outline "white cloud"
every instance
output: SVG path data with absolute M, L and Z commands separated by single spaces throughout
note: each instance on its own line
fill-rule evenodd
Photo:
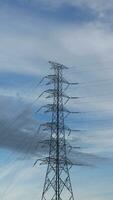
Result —
M 111 79 L 113 78 L 113 70 L 112 68 L 113 58 L 112 54 L 113 50 L 113 38 L 112 31 L 110 30 L 104 25 L 97 23 L 98 24 L 72 25 L 64 25 L 56 23 L 54 25 L 52 22 L 45 20 L 45 21 L 31 17 L 31 19 L 29 16 L 24 18 L 24 14 L 20 17 L 18 11 L 16 17 L 13 12 L 11 13 L 9 12 L 8 16 L 4 14 L 0 15 L 0 20 L 4 18 L 4 24 L 1 20 L 0 44 L 1 42 L 0 51 L 0 72 L 10 72 L 12 73 L 40 75 L 47 73 L 49 66 L 47 63 L 48 59 L 56 60 L 65 64 L 73 67 L 69 69 L 67 78 L 73 81 L 87 82 L 90 81 L 104 79 L 106 78 Z M 109 84 L 108 86 L 102 85 L 92 88 L 92 86 L 84 88 L 79 89 L 79 85 L 75 93 L 73 88 L 70 94 L 76 93 L 77 96 L 87 96 L 79 101 L 89 101 L 92 103 L 90 106 L 85 104 L 82 108 L 86 110 L 91 110 L 106 109 L 104 108 L 110 109 L 113 103 L 108 103 L 112 89 L 112 85 Z M 17 89 L 5 89 L 1 88 L 0 93 L 3 95 L 16 97 Z M 31 97 L 28 92 L 25 96 L 24 92 L 20 94 L 26 99 Z M 30 99 L 30 101 L 34 98 L 34 94 L 38 94 L 39 90 L 34 93 L 33 90 L 31 93 L 33 98 Z M 102 70 L 108 66 L 111 67 L 111 70 Z M 108 95 L 106 100 L 106 96 L 101 97 L 97 96 L 102 94 Z M 76 65 L 77 69 L 81 71 L 81 73 L 76 74 Z M 82 70 L 85 71 L 91 71 L 82 74 Z M 98 68 L 103 69 L 98 72 Z M 9 22 L 10 26 L 6 26 Z M 91 99 L 90 96 L 95 96 Z M 74 106 L 76 110 L 76 103 Z M 79 108 L 81 109 L 80 105 Z
M 112 157 L 113 149 L 113 137 L 112 130 L 107 130 L 106 128 L 106 131 L 101 131 L 103 130 L 97 131 L 92 131 L 88 133 L 86 133 L 81 136 L 81 141 L 82 139 L 83 143 L 86 143 L 88 147 L 91 143 L 92 145 L 92 147 L 88 149 L 86 149 L 86 151 L 91 152 L 97 154 L 97 153 L 101 155 L 101 154 L 105 154 L 103 155 L 110 157 L 108 156 Z
M 7 200 L 8 199 L 14 199 L 18 200 L 21 196 L 21 199 L 25 199 L 26 198 L 29 200 L 32 198 L 36 199 L 37 195 L 39 198 L 41 194 L 40 188 L 40 184 L 41 186 L 43 184 L 41 178 L 42 173 L 41 172 L 41 167 L 39 168 L 40 167 L 33 168 L 33 165 L 32 160 L 28 160 L 30 161 L 16 161 L 11 163 L 6 166 L 0 167 L 0 171 L 2 171 L 2 173 L 6 174 L 6 176 L 2 178 L 2 185 L 0 182 L 0 193 L 1 199 Z M 41 182 L 37 181 L 37 177 L 39 178 L 40 177 Z M 36 175 L 37 173 L 37 176 Z
M 46 6 L 48 6 L 45 8 L 58 8 L 58 7 L 63 5 L 65 4 L 73 6 L 86 6 L 90 8 L 98 11 L 101 10 L 101 11 L 113 8 L 113 1 L 111 0 L 105 1 L 107 0 L 98 0 L 100 1 L 96 0 L 95 1 L 93 0 L 53 0 L 55 1 L 49 0 L 31 0 L 33 1 L 25 0 L 16 0 L 16 2 L 18 2 L 22 5 L 28 5 L 33 6 L 33 5 L 37 6 L 35 5 L 41 5 L 38 3 L 41 3 Z
M 45 21 L 38 19 L 37 22 L 35 18 L 24 18 L 24 14 L 20 17 L 14 13 L 8 15 L 3 22 L 1 20 L 1 24 L 0 43 L 1 43 L 0 50 L 0 68 L 1 72 L 11 72 L 23 74 L 44 74 L 49 67 L 47 61 L 50 59 L 65 63 L 70 66 L 77 66 L 84 65 L 90 68 L 95 66 L 95 67 L 111 66 L 113 61 L 112 53 L 113 49 L 113 40 L 112 31 L 108 30 L 104 25 L 94 24 L 87 24 L 82 26 L 74 25 L 63 25 L 58 23 L 54 24 L 52 22 L 45 20 Z M 0 19 L 3 20 L 3 15 Z
M 18 12 L 12 10 L 7 12 L 5 11 L 0 16 L 1 29 L 0 34 L 0 72 L 15 73 L 27 75 L 41 75 L 47 73 L 49 66 L 47 62 L 49 59 L 56 60 L 65 64 L 73 67 L 68 70 L 66 77 L 73 81 L 77 80 L 78 81 L 85 82 L 94 80 L 98 80 L 106 78 L 113 78 L 113 71 L 112 66 L 113 60 L 112 56 L 113 48 L 113 40 L 112 31 L 107 29 L 104 25 L 94 24 L 89 24 L 82 26 L 78 26 L 74 24 L 68 25 L 70 24 L 65 25 L 49 22 L 51 21 L 37 19 L 34 17 L 25 16 L 22 12 L 21 18 Z M 4 200 L 14 199 L 34 199 L 40 198 L 37 193 L 40 193 L 40 175 L 36 176 L 38 170 L 32 171 L 30 167 L 25 165 L 16 175 L 13 185 L 9 188 Z M 106 108 L 110 109 L 112 105 L 112 102 L 108 103 L 112 92 L 112 83 L 107 86 L 103 85 L 93 88 L 90 84 L 90 88 L 74 89 L 73 88 L 70 94 L 75 94 L 87 97 L 80 101 L 89 101 L 87 105 L 79 105 L 79 107 L 82 111 L 81 107 L 85 110 L 96 110 L 100 109 L 102 110 Z M 112 145 L 113 143 L 112 132 L 109 133 L 104 130 L 100 133 L 96 132 L 94 133 L 83 135 L 84 143 L 94 146 L 87 150 L 94 153 L 99 153 L 103 156 L 103 152 L 112 153 L 113 151 Z M 97 11 L 107 10 L 112 6 L 112 1 L 87 1 L 68 1 L 69 4 L 74 5 L 82 5 L 84 4 Z M 2 178 L 6 178 L 6 182 L 1 183 L 0 191 L 2 196 L 8 182 L 7 174 L 13 174 L 14 170 L 12 166 L 4 172 L 0 167 L 0 171 L 2 174 Z M 16 89 L 8 88 L 4 90 L 1 85 L 0 94 L 3 95 L 16 97 Z M 45 1 L 52 4 L 53 2 L 61 5 L 61 3 L 67 1 Z M 108 91 L 108 97 L 98 97 L 99 94 L 102 94 Z M 106 111 L 101 118 L 113 117 L 110 113 L 106 116 Z M 73 108 L 78 109 L 78 106 L 75 102 Z M 81 73 L 76 74 L 76 66 Z M 90 116 L 88 116 L 88 127 L 90 124 Z M 109 70 L 104 70 L 108 66 L 112 68 Z M 89 199 L 86 197 L 81 196 L 81 199 Z M 8 101 L 7 105 L 11 107 L 11 103 Z M 21 185 L 25 180 L 26 186 Z M 90 198 L 94 199 L 98 199 L 98 196 Z M 81 116 L 80 120 L 82 125 L 82 121 L 83 117 Z M 33 99 L 34 95 L 33 91 L 31 92 Z M 92 98 L 87 96 L 97 96 Z M 79 192 L 81 195 L 86 193 Z M 27 98 L 29 98 L 29 94 L 27 94 Z M 22 124 L 26 124 L 23 120 Z M 99 67 L 102 70 L 98 71 Z M 26 183 L 29 182 L 29 187 Z M 81 71 L 87 71 L 84 73 Z M 74 126 L 75 124 L 75 118 L 74 120 Z M 3 110 L 5 109 L 2 105 Z M 94 126 L 92 126 L 93 130 Z M 16 168 L 18 170 L 17 165 Z M 94 191 L 93 187 L 92 191 Z
M 100 1 L 96 0 L 95 1 L 93 0 L 69 0 L 71 1 L 67 0 L 54 0 L 56 1 L 48 0 L 35 0 L 30 4 L 35 4 L 35 5 L 39 3 L 39 2 L 43 3 L 46 7 L 47 8 L 57 8 L 64 5 L 65 4 L 72 6 L 80 6 L 84 7 L 82 8 L 87 7 L 95 11 L 100 12 L 106 11 L 113 8 L 113 1 L 111 0 L 108 1 L 104 0 L 98 0 Z M 27 3 L 29 2 L 24 1 Z

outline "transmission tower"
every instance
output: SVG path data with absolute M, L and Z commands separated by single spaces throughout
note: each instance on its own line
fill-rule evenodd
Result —
M 42 196 L 42 200 L 74 200 L 69 171 L 72 166 L 72 164 L 67 155 L 68 148 L 66 136 L 67 132 L 69 133 L 72 131 L 65 124 L 64 122 L 66 117 L 71 113 L 79 113 L 77 112 L 71 112 L 65 108 L 65 105 L 71 97 L 70 97 L 65 94 L 66 89 L 67 89 L 70 84 L 79 84 L 77 83 L 69 83 L 63 76 L 63 70 L 67 69 L 67 67 L 61 64 L 53 62 L 50 61 L 51 68 L 54 72 L 54 73 L 43 78 L 49 79 L 47 85 L 52 85 L 53 87 L 43 92 L 40 96 L 45 93 L 49 94 L 45 97 L 48 98 L 52 98 L 53 102 L 44 106 L 42 106 L 39 110 L 44 107 L 46 108 L 45 113 L 50 112 L 52 120 L 51 121 L 41 125 L 41 126 L 45 127 L 42 129 L 47 131 L 47 130 L 51 131 L 49 150 L 49 156 L 43 159 L 42 158 L 42 163 L 46 164 L 48 165 L 45 180 Z M 73 98 L 78 98 L 76 97 L 72 97 Z

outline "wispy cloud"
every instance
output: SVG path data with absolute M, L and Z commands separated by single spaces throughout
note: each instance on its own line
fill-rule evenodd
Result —
M 76 66 L 84 65 L 84 63 L 91 68 L 91 65 L 96 67 L 101 66 L 111 66 L 113 60 L 112 57 L 112 50 L 113 46 L 112 41 L 113 39 L 112 34 L 112 30 L 108 30 L 106 26 L 101 24 L 87 24 L 83 26 L 75 25 L 74 26 L 69 24 L 65 25 L 49 22 L 49 24 L 47 20 L 37 20 L 33 17 L 28 19 L 24 18 L 24 13 L 20 18 L 18 13 L 14 20 L 13 15 L 10 10 L 8 17 L 5 17 L 4 24 L 2 21 L 4 17 L 1 15 L 1 31 L 0 35 L 1 41 L 0 53 L 1 51 L 0 62 L 0 68 L 1 72 L 9 72 L 29 74 L 36 74 L 38 75 L 44 73 L 45 69 L 48 69 L 46 64 L 49 59 L 55 59 L 67 64 L 68 65 L 78 65 Z M 6 26 L 8 20 L 10 26 Z M 46 32 L 44 31 L 46 27 Z M 82 55 L 82 60 L 80 59 Z
M 50 73 L 49 69 L 48 60 L 54 60 L 67 65 L 71 68 L 64 74 L 69 81 L 75 82 L 76 81 L 81 83 L 76 87 L 73 87 L 70 91 L 69 95 L 75 95 L 81 97 L 76 101 L 71 101 L 68 105 L 72 110 L 83 111 L 81 114 L 72 116 L 66 122 L 74 128 L 80 128 L 85 131 L 78 134 L 79 136 L 75 133 L 71 135 L 69 141 L 74 146 L 81 146 L 80 152 L 73 150 L 71 157 L 74 163 L 79 162 L 92 164 L 100 162 L 98 156 L 112 156 L 113 150 L 112 123 L 113 115 L 112 108 L 113 110 L 112 102 L 113 98 L 112 89 L 113 70 L 112 66 L 113 60 L 112 56 L 113 46 L 112 26 L 110 22 L 111 12 L 113 8 L 112 1 L 93 1 L 89 0 L 79 1 L 69 0 L 53 1 L 49 0 L 21 1 L 17 0 L 15 1 L 11 0 L 10 3 L 1 1 L 0 16 L 1 31 L 0 32 L 0 73 L 3 80 L 2 74 L 7 74 L 7 78 L 0 83 L 0 109 L 1 113 L 0 120 L 0 148 L 10 151 L 25 158 L 26 153 L 30 155 L 29 160 L 31 167 L 31 158 L 35 153 L 34 145 L 36 145 L 38 154 L 35 156 L 38 157 L 48 151 L 48 134 L 46 140 L 44 134 L 37 135 L 37 130 L 40 120 L 45 119 L 44 115 L 34 117 L 29 104 L 43 89 L 43 86 L 33 91 L 32 85 L 29 87 L 29 76 L 32 83 L 37 82 L 44 75 Z M 35 199 L 35 193 L 37 195 L 37 185 L 34 190 L 35 181 L 38 182 L 35 176 L 37 172 L 33 172 L 29 167 L 26 160 L 22 168 L 18 162 L 15 167 L 18 172 L 18 163 L 20 167 L 20 172 L 17 177 L 20 182 L 25 181 L 22 186 L 18 183 L 14 190 L 12 186 L 13 193 L 9 192 L 5 199 Z M 85 170 L 84 177 L 86 173 L 81 193 L 81 182 L 79 187 L 80 199 L 88 199 L 89 197 L 96 200 L 101 199 L 101 195 L 97 190 L 97 179 L 105 176 L 105 172 L 110 174 L 112 170 L 105 169 L 105 165 L 103 165 L 104 171 L 101 175 L 96 174 L 98 170 L 97 169 L 92 179 L 90 172 Z M 68 22 L 64 19 L 57 18 L 64 7 L 71 9 L 75 11 L 79 8 L 84 12 L 90 11 L 96 15 L 96 19 L 89 22 L 84 20 L 84 23 L 77 23 L 76 16 L 73 21 L 69 20 Z M 13 165 L 7 169 L 7 167 L 3 170 L 2 165 L 0 170 L 3 175 L 2 180 L 10 176 L 14 172 Z M 99 188 L 101 191 L 106 190 L 105 195 L 109 191 L 109 199 L 111 198 L 110 193 L 112 190 L 104 186 Z M 34 109 L 39 108 L 42 103 L 46 103 L 43 98 L 38 101 Z M 8 180 L 1 185 L 1 194 L 4 190 Z M 94 182 L 91 187 L 87 188 L 86 183 L 89 179 L 88 185 L 90 185 L 90 180 Z M 31 192 L 31 196 L 26 193 L 28 187 Z M 82 171 L 80 171 L 80 180 L 82 180 Z M 28 180 L 31 180 L 31 185 L 27 185 Z M 13 79 L 14 76 L 16 80 L 10 84 Z M 26 86 L 22 84 L 24 78 Z M 102 184 L 102 178 L 98 185 Z M 106 129 L 111 127 L 111 131 Z M 44 144 L 39 142 L 43 140 Z M 67 13 L 64 8 L 63 12 Z M 52 13 L 53 18 L 49 14 Z M 14 178 L 14 182 L 18 179 Z M 108 185 L 111 185 L 112 180 Z M 110 23 L 103 23 L 107 21 Z M 10 191 L 11 187 L 7 190 Z M 92 192 L 89 194 L 90 189 Z M 55 17 L 53 14 L 55 11 Z M 17 76 L 19 77 L 17 81 Z
M 45 134 L 41 128 L 40 132 L 38 131 L 39 123 L 37 123 L 36 119 L 33 119 L 33 115 L 29 106 L 30 105 L 22 105 L 22 103 L 18 103 L 18 99 L 14 106 L 15 99 L 14 101 L 13 98 L 3 97 L 2 96 L 3 102 L 1 100 L 0 106 L 2 107 L 1 111 L 2 113 L 2 117 L 0 117 L 0 148 L 9 150 L 15 152 L 18 156 L 20 153 L 20 157 L 21 159 L 24 157 L 28 158 L 30 155 L 31 159 L 33 157 L 43 158 L 43 156 L 47 156 L 47 152 L 49 152 L 49 144 L 50 134 L 48 133 Z M 101 161 L 101 158 L 99 158 L 89 153 L 80 152 L 76 151 L 72 151 L 68 155 L 74 165 L 92 165 L 96 164 Z M 10 114 L 11 111 L 12 113 L 12 110 L 16 110 L 15 114 Z M 8 101 L 10 105 L 10 108 L 8 108 L 7 103 Z M 19 111 L 20 109 L 20 105 L 21 107 L 21 111 Z M 12 103 L 13 109 L 11 106 Z
M 84 9 L 88 8 L 97 13 L 98 16 L 98 13 L 100 17 L 103 17 L 105 14 L 105 16 L 109 15 L 108 11 L 111 11 L 113 8 L 113 4 L 112 0 L 107 1 L 103 0 L 98 1 L 96 0 L 95 1 L 91 0 L 69 0 L 71 1 L 65 0 L 54 0 L 56 1 L 49 0 L 45 0 L 41 1 L 39 0 L 35 0 L 29 3 L 25 1 L 24 2 L 24 3 L 32 5 L 32 6 L 35 5 L 35 6 L 40 4 L 40 3 L 45 6 L 45 9 L 51 8 L 52 9 L 59 8 L 61 5 L 62 7 L 67 5 L 70 6 L 75 7 L 73 6 L 77 7 L 79 6 L 83 8 Z

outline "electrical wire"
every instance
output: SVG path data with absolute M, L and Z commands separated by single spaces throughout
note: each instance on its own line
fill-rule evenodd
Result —
M 105 100 L 107 101 L 101 99 L 97 99 L 94 101 L 78 101 L 80 102 L 76 101 L 75 105 L 79 105 L 77 104 L 81 105 L 86 104 L 94 104 L 98 102 L 104 103 L 105 104 L 106 103 L 113 102 L 113 99 L 109 100 Z
M 107 112 L 113 112 L 113 108 L 107 108 L 109 109 L 97 110 L 91 110 L 83 111 L 77 110 L 79 111 L 75 112 L 74 111 L 69 113 L 69 115 L 72 114 L 76 114 L 76 116 L 81 115 L 92 113 L 101 113 L 109 111 Z
M 79 89 L 89 87 L 87 88 L 92 87 L 104 85 L 111 85 L 111 84 L 113 80 L 113 79 L 107 79 L 103 80 L 105 79 L 101 80 L 90 81 L 84 82 L 79 82 L 79 88 L 78 86 L 75 88 Z
M 80 82 L 79 84 L 81 89 L 82 86 L 83 88 L 85 84 L 92 83 L 98 84 L 100 82 L 112 81 L 111 80 L 113 81 L 113 79 L 105 79 L 103 80 L 99 80 L 84 82 Z M 30 150 L 32 149 L 34 144 L 32 143 L 29 144 L 27 140 L 26 142 L 26 135 L 25 137 L 22 144 L 21 149 L 23 146 L 27 148 L 26 154 L 29 154 Z M 95 112 L 105 112 L 109 110 L 111 111 L 111 109 L 105 109 L 107 110 L 99 111 L 92 111 L 82 112 L 86 114 L 88 113 Z M 99 96 L 108 96 L 106 95 L 99 95 L 95 96 L 92 96 L 80 97 L 80 99 L 85 98 L 94 97 L 92 98 Z M 38 96 L 29 106 L 30 108 L 37 102 L 38 98 Z M 15 123 L 18 119 L 17 117 L 17 119 L 12 122 L 11 122 L 10 126 L 14 124 L 15 124 Z M 43 78 L 35 88 L 35 89 L 43 82 Z M 7 187 L 4 193 L 5 195 L 9 189 L 9 187 Z M 105 70 L 112 69 L 113 71 L 113 68 L 104 68 Z M 100 119 L 102 120 L 91 120 L 94 121 L 106 121 L 104 120 Z M 19 117 L 22 117 L 22 113 L 21 112 Z M 76 70 L 77 73 L 82 73 L 79 71 L 77 72 Z M 81 102 L 84 103 L 90 103 L 88 102 Z M 83 72 L 87 72 L 87 70 L 85 71 L 81 71 Z M 34 136 L 35 138 L 36 136 L 36 132 Z M 101 130 L 106 130 L 104 129 L 98 129 Z M 113 129 L 112 127 L 111 131 Z M 96 71 L 95 69 L 94 71 Z M 79 103 L 81 103 L 80 101 Z M 95 130 L 94 128 L 93 130 Z M 98 130 L 97 128 L 96 130 Z M 89 70 L 88 71 L 89 73 Z M 91 71 L 92 73 L 92 70 Z M 25 160 L 25 157 L 24 158 Z M 10 185 L 11 187 L 11 184 Z
M 82 68 L 80 71 L 80 67 L 78 70 L 76 67 L 74 67 L 76 72 L 74 73 L 79 73 L 90 72 L 88 73 L 93 72 L 99 71 L 103 72 L 105 70 L 106 71 L 113 70 L 113 67 L 109 67 L 97 68 L 99 69 L 94 68 L 90 70 L 90 69 L 83 70 Z

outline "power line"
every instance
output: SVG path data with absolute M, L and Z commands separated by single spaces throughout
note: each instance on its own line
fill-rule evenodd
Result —
M 83 88 L 87 86 L 91 87 L 94 86 L 103 84 L 107 84 L 108 85 L 112 83 L 108 83 L 113 81 L 113 79 L 101 79 L 101 80 L 87 81 L 83 82 L 79 82 L 79 87 L 77 88 Z
M 92 72 L 101 71 L 101 72 L 106 71 L 113 70 L 113 67 L 105 67 L 99 68 L 97 69 L 93 67 L 94 68 L 90 70 L 90 69 L 85 70 L 81 69 L 80 71 L 80 67 L 78 70 L 75 66 L 74 68 L 76 68 L 76 73 L 81 73 L 88 72 L 88 73 Z

